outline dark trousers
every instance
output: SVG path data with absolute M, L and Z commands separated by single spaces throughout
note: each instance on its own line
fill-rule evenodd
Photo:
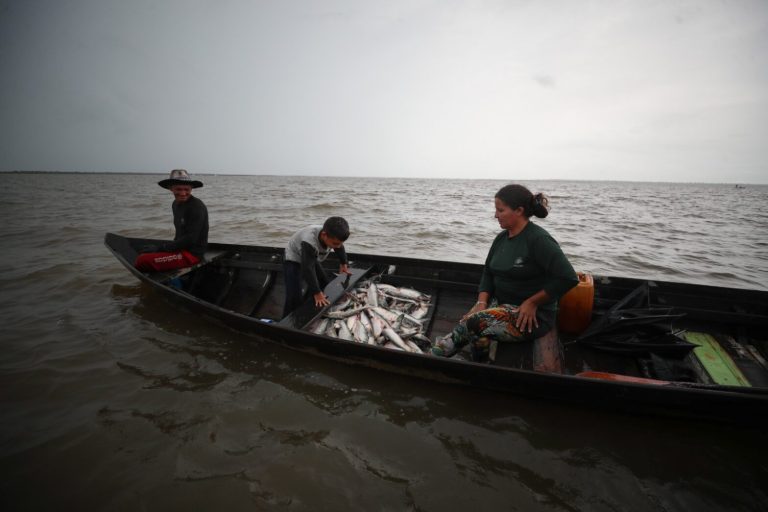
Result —
M 303 282 L 301 264 L 290 261 L 284 261 L 283 268 L 285 287 L 285 298 L 283 314 L 283 319 L 287 316 L 304 303 L 304 294 L 302 288 Z M 313 271 L 314 271 L 321 289 L 324 289 L 330 281 L 325 269 L 321 266 L 319 262 L 315 262 Z

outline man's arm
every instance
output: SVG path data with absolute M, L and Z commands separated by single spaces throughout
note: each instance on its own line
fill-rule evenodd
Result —
M 301 271 L 302 277 L 308 286 L 308 292 L 313 295 L 321 292 L 317 276 L 314 269 L 318 254 L 315 248 L 310 244 L 306 242 L 301 242 Z
M 336 254 L 340 261 L 340 267 L 339 269 L 340 273 L 350 274 L 348 267 L 348 258 L 345 249 L 343 245 L 339 246 L 341 247 L 333 250 Z

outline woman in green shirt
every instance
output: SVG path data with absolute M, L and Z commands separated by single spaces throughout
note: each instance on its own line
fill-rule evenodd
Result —
M 494 240 L 487 256 L 479 288 L 478 300 L 453 331 L 447 336 L 436 341 L 432 354 L 449 357 L 466 345 L 471 344 L 473 361 L 487 361 L 490 339 L 506 342 L 530 341 L 545 334 L 554 326 L 558 299 L 578 283 L 577 275 L 558 244 L 547 231 L 530 221 L 531 216 L 543 218 L 548 215 L 548 200 L 542 193 L 533 194 L 523 185 L 511 184 L 500 189 L 495 196 L 495 217 L 503 231 Z

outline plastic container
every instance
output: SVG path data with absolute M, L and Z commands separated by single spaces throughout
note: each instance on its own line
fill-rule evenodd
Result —
M 559 302 L 558 319 L 558 327 L 561 332 L 572 334 L 580 334 L 590 325 L 591 321 L 594 299 L 594 283 L 592 275 L 587 273 L 578 273 L 579 283 L 565 294 L 561 298 Z

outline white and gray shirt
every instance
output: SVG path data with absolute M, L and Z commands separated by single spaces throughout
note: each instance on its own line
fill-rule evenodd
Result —
M 323 246 L 319 238 L 323 226 L 317 225 L 312 225 L 299 230 L 291 237 L 285 249 L 284 261 L 300 264 L 302 277 L 307 284 L 310 294 L 321 290 L 316 271 L 324 271 L 316 266 L 327 258 L 331 251 L 335 252 L 341 263 L 347 264 L 347 257 L 343 245 L 337 249 Z
M 302 262 L 302 243 L 306 243 L 315 251 L 317 261 L 323 262 L 330 253 L 332 249 L 328 247 L 323 247 L 319 239 L 319 235 L 322 230 L 322 225 L 312 225 L 301 229 L 294 234 L 290 239 L 285 250 L 285 260 L 300 263 Z

